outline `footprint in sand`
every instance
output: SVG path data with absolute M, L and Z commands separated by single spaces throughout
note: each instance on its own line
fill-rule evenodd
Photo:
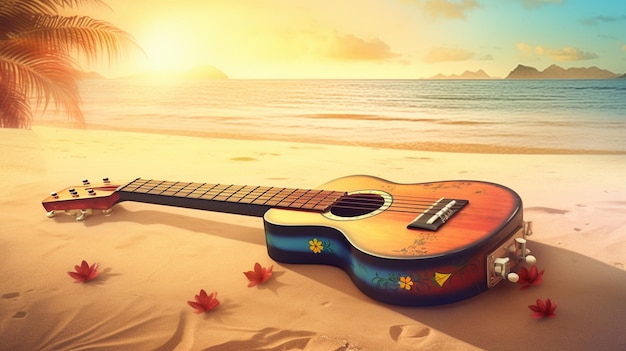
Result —
M 419 325 L 396 325 L 389 328 L 389 334 L 393 340 L 399 343 L 413 343 L 422 341 L 426 339 L 431 333 L 431 329 L 425 326 Z
M 257 159 L 252 157 L 234 157 L 230 159 L 236 161 L 257 161 Z
M 18 298 L 22 295 L 18 292 L 13 292 L 11 293 L 7 293 L 2 295 L 2 298 L 5 299 L 13 299 Z
M 9 293 L 6 293 L 0 296 L 4 299 L 11 300 L 15 300 L 19 298 L 20 298 L 21 294 L 18 292 L 13 292 Z M 20 319 L 26 317 L 27 313 L 23 311 L 18 311 L 11 317 L 13 318 Z

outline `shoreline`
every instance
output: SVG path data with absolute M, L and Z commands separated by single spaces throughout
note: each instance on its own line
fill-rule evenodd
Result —
M 626 150 L 604 150 L 557 148 L 541 148 L 471 143 L 416 142 L 404 143 L 360 142 L 341 142 L 332 139 L 312 138 L 291 138 L 274 135 L 267 138 L 258 135 L 238 133 L 221 133 L 206 131 L 198 131 L 136 127 L 123 127 L 87 123 L 83 126 L 79 126 L 76 122 L 55 120 L 40 121 L 33 121 L 31 128 L 39 126 L 80 130 L 117 131 L 165 135 L 242 140 L 260 140 L 305 143 L 323 145 L 338 145 L 413 151 L 462 153 L 467 154 L 494 154 L 519 155 L 626 155 Z

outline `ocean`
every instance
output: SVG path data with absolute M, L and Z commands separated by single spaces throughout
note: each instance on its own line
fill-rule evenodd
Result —
M 242 80 L 162 81 L 111 79 L 107 80 L 88 80 L 81 83 L 82 105 L 88 127 L 148 130 L 159 133 L 175 133 L 195 135 L 331 143 L 410 149 L 480 152 L 597 153 L 626 153 L 626 79 L 602 80 Z

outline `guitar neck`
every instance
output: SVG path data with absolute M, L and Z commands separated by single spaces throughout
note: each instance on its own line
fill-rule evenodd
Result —
M 261 217 L 271 208 L 279 208 L 318 212 L 326 211 L 343 196 L 346 192 L 334 191 L 305 189 L 274 187 L 250 186 L 162 181 L 158 180 L 148 180 L 139 178 L 118 189 L 119 201 L 131 201 L 220 212 Z

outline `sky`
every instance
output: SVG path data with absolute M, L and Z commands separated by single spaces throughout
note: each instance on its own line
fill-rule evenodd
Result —
M 451 75 L 482 69 L 492 77 L 504 77 L 519 64 L 536 67 L 541 70 L 554 63 L 566 68 L 595 66 L 621 74 L 626 73 L 626 1 L 620 0 L 105 0 L 111 9 L 82 7 L 78 13 L 107 21 L 132 34 L 143 50 L 121 59 L 109 66 L 105 65 L 85 67 L 111 77 L 147 71 L 184 71 L 200 65 L 212 65 L 235 79 L 302 79 L 306 78 L 343 79 L 406 79 L 427 78 L 439 74 Z

